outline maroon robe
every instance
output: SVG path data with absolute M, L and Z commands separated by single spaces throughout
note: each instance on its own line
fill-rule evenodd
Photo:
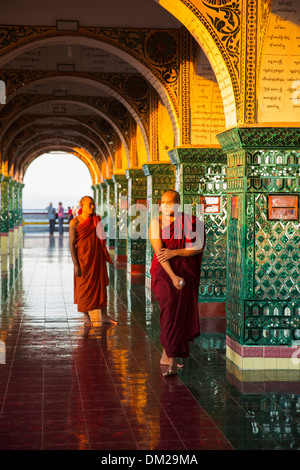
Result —
M 185 280 L 185 285 L 183 289 L 179 290 L 175 288 L 170 277 L 158 261 L 155 253 L 150 271 L 152 279 L 152 287 L 160 306 L 161 343 L 165 350 L 168 357 L 180 357 L 185 358 L 189 356 L 189 342 L 194 340 L 194 338 L 200 335 L 199 317 L 198 310 L 198 298 L 200 279 L 202 256 L 203 251 L 199 254 L 187 257 L 177 256 L 169 260 L 174 273 Z M 161 232 L 161 236 L 164 248 L 173 249 L 181 249 L 185 248 L 194 240 L 192 232 L 195 232 L 196 223 L 197 221 L 196 217 L 181 213 L 169 226 L 163 228 Z M 203 224 L 203 250 L 205 242 L 205 233 Z

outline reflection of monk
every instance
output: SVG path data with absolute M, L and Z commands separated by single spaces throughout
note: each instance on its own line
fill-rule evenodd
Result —
M 95 205 L 94 201 L 90 196 L 86 196 L 81 199 L 81 205 L 82 211 L 80 215 L 72 219 L 69 226 L 70 249 L 74 267 L 74 302 L 78 307 L 78 311 L 84 313 L 85 317 L 85 325 L 92 326 L 90 316 L 90 312 L 94 310 L 101 310 L 100 321 L 107 323 L 112 323 L 116 324 L 117 322 L 109 318 L 106 311 L 107 301 L 107 295 L 106 288 L 109 283 L 106 262 L 113 263 L 107 249 L 104 237 L 98 236 L 99 232 L 104 233 L 103 226 L 100 217 L 94 213 Z
M 161 342 L 164 349 L 160 363 L 169 366 L 165 376 L 176 374 L 177 370 L 176 357 L 185 358 L 189 356 L 189 342 L 200 335 L 198 311 L 198 297 L 202 256 L 205 240 L 204 225 L 193 216 L 179 212 L 180 195 L 175 191 L 170 190 L 162 195 L 161 204 L 162 215 L 158 218 L 151 221 L 149 229 L 149 237 L 155 253 L 150 271 L 154 293 L 158 300 L 160 306 Z

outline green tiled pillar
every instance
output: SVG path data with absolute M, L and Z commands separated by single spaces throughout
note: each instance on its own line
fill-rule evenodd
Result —
M 9 242 L 9 246 L 10 248 L 13 244 L 14 238 L 15 214 L 16 198 L 16 193 L 15 191 L 16 181 L 12 179 L 9 182 L 9 188 L 8 209 L 8 222 Z
M 1 175 L 1 210 L 0 219 L 1 241 L 1 253 L 6 254 L 8 253 L 8 249 L 9 243 L 8 244 L 9 228 L 9 200 L 10 186 L 11 176 L 5 176 Z
M 98 212 L 98 196 L 97 185 L 92 185 L 91 188 L 93 192 L 93 198 L 95 202 L 95 211 Z
M 105 182 L 103 182 L 99 184 L 99 213 L 101 217 L 104 217 L 105 213 L 105 209 L 104 211 L 106 201 L 107 193 L 107 187 Z
M 100 214 L 100 211 L 102 199 L 101 195 L 102 197 L 102 189 L 100 183 L 96 185 L 97 190 L 97 194 L 96 196 L 97 200 L 96 201 L 97 213 Z
M 95 203 L 95 212 L 98 214 L 100 214 L 100 202 L 101 204 L 100 197 L 100 193 L 101 191 L 100 184 L 96 184 L 91 187 L 93 191 L 93 196 Z
M 15 233 L 16 237 L 16 243 L 20 243 L 22 239 L 23 225 L 23 189 L 25 185 L 23 183 L 17 182 L 16 187 L 15 186 L 17 204 L 16 211 Z
M 129 227 L 128 231 L 127 260 L 127 271 L 132 274 L 145 274 L 146 246 L 146 239 L 143 234 L 141 224 L 143 224 L 144 217 L 147 217 L 147 178 L 144 173 L 143 169 L 130 169 L 126 171 L 126 176 L 128 180 L 128 204 L 129 208 L 133 206 L 136 211 L 136 215 L 128 215 L 128 223 Z M 138 211 L 138 204 L 145 205 L 145 212 Z M 137 234 L 141 232 L 140 236 Z
M 234 128 L 218 135 L 219 141 L 228 159 L 228 219 L 227 294 L 226 306 L 227 314 L 227 356 L 242 369 L 268 368 L 281 369 L 299 367 L 293 359 L 300 336 L 300 266 L 299 261 L 300 239 L 299 209 L 300 191 L 299 171 L 300 167 L 300 128 L 267 128 Z
M 128 182 L 125 174 L 123 175 L 113 175 L 113 180 L 115 184 L 114 189 L 115 198 L 116 220 L 116 230 L 115 253 L 115 262 L 127 262 L 127 237 L 128 201 L 127 197 L 128 193 Z
M 227 185 L 226 181 L 227 165 L 227 157 L 220 148 L 204 148 L 180 147 L 169 151 L 171 162 L 176 166 L 176 190 L 180 193 L 182 210 L 188 212 L 192 211 L 195 216 L 197 206 L 199 218 L 204 217 L 206 233 L 206 245 L 203 257 L 199 293 L 199 314 L 203 319 L 203 323 L 208 323 L 204 319 L 210 317 L 222 319 L 217 326 L 225 329 L 226 275 L 227 233 Z
M 106 216 L 108 221 L 107 226 L 107 234 L 108 232 L 107 241 L 107 246 L 110 250 L 115 248 L 116 228 L 116 221 L 115 219 L 116 215 L 115 204 L 114 187 L 114 183 L 113 179 L 105 179 L 106 187 L 106 201 L 104 205 L 104 211 L 106 212 L 107 216 Z
M 20 182 L 14 181 L 14 185 L 13 204 L 13 239 L 14 245 L 18 245 L 19 237 L 19 186 Z
M 25 185 L 22 183 L 18 183 L 19 196 L 18 200 L 19 204 L 18 217 L 19 223 L 19 227 L 23 227 L 23 189 Z
M 175 174 L 173 165 L 170 163 L 150 163 L 143 165 L 144 174 L 147 176 L 147 207 L 148 227 L 152 218 L 158 216 L 157 208 L 163 193 L 170 189 L 174 189 L 175 183 Z M 146 287 L 151 288 L 151 278 L 150 271 L 153 255 L 153 250 L 150 241 L 147 236 L 146 245 L 146 261 L 145 274 L 146 276 L 145 281 Z

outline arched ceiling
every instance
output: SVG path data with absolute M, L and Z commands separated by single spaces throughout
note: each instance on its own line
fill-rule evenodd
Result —
M 173 28 L 180 27 L 180 23 L 170 14 L 152 0 L 84 0 L 55 0 L 39 2 L 35 0 L 10 0 L 1 10 L 1 24 L 46 25 L 52 25 L 56 23 L 57 19 L 79 20 L 83 25 L 113 27 L 142 28 Z
M 140 59 L 145 45 L 137 41 L 146 41 L 151 29 L 156 33 L 161 29 L 175 32 L 183 26 L 170 14 L 153 0 L 85 0 L 56 0 L 41 2 L 34 0 L 11 0 L 1 9 L 0 44 L 2 48 L 8 46 L 7 53 L 1 54 L 0 67 L 0 78 L 6 83 L 7 95 L 6 105 L 0 106 L 0 121 L 1 155 L 8 172 L 20 180 L 29 161 L 39 155 L 39 148 L 51 148 L 51 134 L 56 149 L 58 140 L 69 148 L 74 141 L 74 147 L 89 149 L 81 143 L 89 141 L 93 148 L 93 157 L 100 167 L 102 162 L 114 157 L 117 145 L 123 145 L 127 160 L 125 167 L 133 166 L 130 145 L 130 135 L 132 123 L 140 128 L 148 160 L 150 159 L 150 94 L 158 93 L 162 102 L 168 107 L 175 135 L 177 131 L 176 110 L 160 82 L 159 73 L 175 73 L 164 69 L 162 62 L 158 74 L 154 64 Z M 140 38 L 135 38 L 135 55 L 131 53 L 130 40 L 120 38 L 113 43 L 114 28 L 122 29 L 126 39 L 126 28 L 138 28 Z M 110 39 L 107 43 L 94 40 L 87 40 L 78 33 L 81 27 L 93 29 L 93 37 L 97 37 L 97 28 L 109 31 Z

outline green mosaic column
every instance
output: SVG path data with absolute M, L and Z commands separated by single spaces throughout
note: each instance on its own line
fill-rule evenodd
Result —
M 23 183 L 17 182 L 15 187 L 16 197 L 16 203 L 15 226 L 15 244 L 19 244 L 20 245 L 22 240 L 23 224 L 23 187 L 25 186 Z
M 91 187 L 93 191 L 93 198 L 95 202 L 95 211 L 98 215 L 100 212 L 100 189 L 99 184 L 96 184 L 92 186 Z
M 219 141 L 228 158 L 228 246 L 227 269 L 227 356 L 242 369 L 269 368 L 273 369 L 298 368 L 292 356 L 300 345 L 296 344 L 300 337 L 300 236 L 299 213 L 300 185 L 299 173 L 300 165 L 300 129 L 294 128 L 235 128 L 218 135 Z
M 114 187 L 114 183 L 113 179 L 105 179 L 107 195 L 106 193 L 106 201 L 104 206 L 104 210 L 107 214 L 107 221 L 108 219 L 107 230 L 108 235 L 107 238 L 107 246 L 110 250 L 115 248 L 116 227 L 115 224 L 115 219 L 116 213 L 115 208 Z
M 11 179 L 9 182 L 9 190 L 8 211 L 8 222 L 9 242 L 9 243 L 10 248 L 13 244 L 14 235 L 15 215 L 15 204 L 16 206 L 15 189 L 16 181 L 15 181 Z
M 116 221 L 116 230 L 115 253 L 115 260 L 118 262 L 127 262 L 127 222 L 128 202 L 127 198 L 128 190 L 128 182 L 125 174 L 123 175 L 113 175 L 113 180 L 115 184 L 114 190 L 115 194 Z
M 13 242 L 15 246 L 17 246 L 19 241 L 19 182 L 15 181 L 13 181 L 14 185 L 13 196 Z
M 1 187 L 1 211 L 0 220 L 1 242 L 1 253 L 8 253 L 8 244 L 9 222 L 9 211 L 8 213 L 9 205 L 9 195 L 10 189 L 9 185 L 11 180 L 11 176 L 2 176 Z
M 98 198 L 97 189 L 97 185 L 92 185 L 91 188 L 93 192 L 93 198 L 95 202 L 95 209 L 96 213 L 98 211 L 98 207 L 97 202 Z
M 17 181 L 13 181 L 13 227 L 14 229 L 18 228 L 19 224 L 19 186 L 18 188 L 19 183 Z
M 107 187 L 105 182 L 103 182 L 99 184 L 99 213 L 101 217 L 104 217 L 105 215 L 105 208 L 107 193 Z
M 97 211 L 97 213 L 100 214 L 100 209 L 101 205 L 102 197 L 101 198 L 102 189 L 100 185 L 100 183 L 96 185 L 97 192 L 96 197 L 96 202 L 95 200 Z
M 144 174 L 147 176 L 147 223 L 148 227 L 152 217 L 158 217 L 157 206 L 160 203 L 161 195 L 169 189 L 174 189 L 175 181 L 174 166 L 170 163 L 150 163 L 143 165 Z M 146 257 L 145 274 L 146 276 L 145 281 L 146 287 L 151 288 L 151 277 L 150 272 L 153 256 L 153 250 L 150 241 L 147 236 L 146 245 Z
M 227 157 L 220 148 L 202 148 L 180 147 L 170 151 L 169 155 L 172 163 L 176 166 L 176 190 L 180 193 L 182 210 L 185 211 L 184 206 L 191 205 L 193 214 L 202 217 L 199 210 L 204 211 L 204 218 L 206 233 L 206 245 L 203 257 L 199 293 L 199 315 L 204 317 L 223 318 L 223 324 L 225 318 L 226 286 L 227 229 L 227 184 L 226 180 L 227 166 Z M 196 204 L 200 213 L 196 213 Z M 188 213 L 188 206 L 185 207 Z
M 138 239 L 136 234 L 134 239 L 132 232 L 137 233 L 143 230 L 142 224 L 144 219 L 147 215 L 141 211 L 138 211 L 136 215 L 128 215 L 128 223 L 129 227 L 128 231 L 127 260 L 127 271 L 132 274 L 145 274 L 146 246 L 146 239 L 142 232 Z M 143 169 L 130 169 L 126 171 L 126 176 L 128 180 L 128 204 L 129 208 L 138 204 L 142 204 L 145 205 L 145 213 L 147 210 L 147 178 L 144 173 Z
M 19 195 L 18 201 L 19 201 L 18 219 L 19 223 L 19 227 L 23 228 L 23 189 L 25 185 L 22 183 L 18 183 Z

